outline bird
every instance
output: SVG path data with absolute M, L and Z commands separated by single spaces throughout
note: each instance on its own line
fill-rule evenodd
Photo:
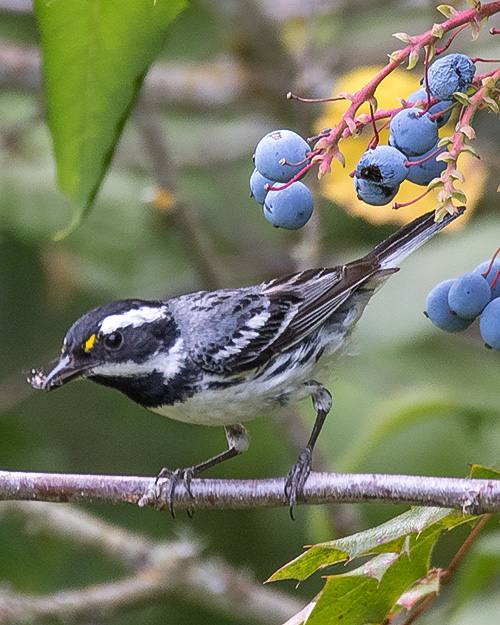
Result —
M 302 499 L 304 486 L 311 470 L 313 449 L 332 404 L 332 396 L 322 382 L 325 373 L 344 352 L 356 324 L 375 291 L 397 270 L 400 262 L 465 211 L 462 207 L 437 222 L 433 211 L 424 214 L 398 230 L 360 259 L 335 267 L 312 268 L 267 281 L 255 286 L 194 292 L 167 300 L 122 299 L 94 308 L 79 318 L 66 333 L 58 362 L 46 376 L 41 369 L 33 369 L 29 381 L 34 388 L 50 391 L 76 379 L 85 378 L 120 391 L 138 404 L 158 414 L 191 424 L 225 427 L 228 446 L 226 450 L 191 467 L 160 470 L 157 480 L 169 477 L 167 500 L 173 515 L 176 486 L 181 482 L 191 496 L 191 480 L 210 468 L 247 450 L 249 438 L 244 422 L 267 414 L 277 407 L 290 405 L 310 396 L 317 415 L 309 440 L 285 478 L 285 492 L 292 518 L 295 504 Z

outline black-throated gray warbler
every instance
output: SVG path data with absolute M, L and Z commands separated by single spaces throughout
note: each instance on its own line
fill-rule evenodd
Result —
M 141 405 L 159 414 L 190 423 L 225 427 L 228 444 L 227 450 L 193 467 L 173 471 L 163 468 L 158 477 L 170 477 L 169 501 L 172 509 L 175 486 L 182 480 L 188 490 L 191 478 L 209 468 L 246 450 L 248 446 L 248 435 L 241 422 L 261 416 L 274 407 L 288 404 L 310 396 L 317 414 L 309 442 L 287 475 L 285 491 L 292 509 L 310 472 L 313 448 L 331 404 L 331 394 L 321 385 L 321 372 L 343 349 L 366 305 L 378 286 L 397 269 L 399 262 L 460 215 L 462 210 L 455 215 L 447 215 L 440 223 L 434 222 L 434 212 L 421 216 L 378 245 L 366 257 L 339 267 L 311 269 L 250 287 L 196 292 L 166 301 L 120 300 L 91 310 L 76 321 L 66 334 L 59 362 L 48 375 L 36 370 L 29 380 L 34 387 L 50 390 L 77 378 L 87 378 L 106 386 L 116 388 Z

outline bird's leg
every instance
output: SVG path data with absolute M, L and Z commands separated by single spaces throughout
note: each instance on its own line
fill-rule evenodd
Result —
M 293 508 L 298 498 L 302 496 L 303 492 L 303 488 L 311 470 L 313 449 L 327 415 L 331 409 L 332 401 L 331 393 L 318 383 L 312 382 L 314 389 L 311 395 L 314 408 L 317 414 L 313 429 L 308 442 L 304 450 L 300 455 L 296 463 L 292 466 L 287 475 L 285 485 L 285 494 L 289 501 L 290 513 L 291 518 L 294 519 L 293 512 Z
M 205 471 L 222 462 L 238 455 L 247 450 L 249 445 L 249 436 L 245 427 L 239 423 L 225 427 L 226 436 L 228 443 L 228 449 L 212 457 L 207 460 L 190 467 L 171 470 L 166 467 L 162 468 L 156 479 L 156 484 L 162 478 L 169 478 L 169 484 L 168 492 L 166 497 L 172 517 L 175 517 L 174 508 L 174 499 L 176 486 L 181 482 L 192 499 L 191 482 L 194 477 L 199 475 Z M 192 511 L 188 510 L 188 515 L 192 517 Z M 160 488 L 160 493 L 164 489 Z

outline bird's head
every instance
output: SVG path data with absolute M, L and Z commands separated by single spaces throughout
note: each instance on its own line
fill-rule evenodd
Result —
M 155 376 L 166 382 L 172 373 L 177 371 L 180 364 L 175 357 L 181 342 L 177 326 L 165 303 L 139 300 L 120 300 L 91 310 L 77 320 L 68 331 L 64 339 L 59 362 L 46 376 L 37 372 L 30 381 L 34 387 L 51 390 L 77 378 L 89 378 L 108 386 L 113 386 L 122 390 L 124 382 L 132 382 L 136 385 L 139 380 L 150 380 Z

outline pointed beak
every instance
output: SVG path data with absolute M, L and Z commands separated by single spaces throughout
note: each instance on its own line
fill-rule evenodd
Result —
M 58 363 L 46 377 L 41 387 L 42 389 L 50 391 L 74 379 L 79 377 L 86 371 L 91 368 L 91 365 L 87 363 L 84 364 L 78 363 L 72 358 L 66 355 L 61 357 Z

